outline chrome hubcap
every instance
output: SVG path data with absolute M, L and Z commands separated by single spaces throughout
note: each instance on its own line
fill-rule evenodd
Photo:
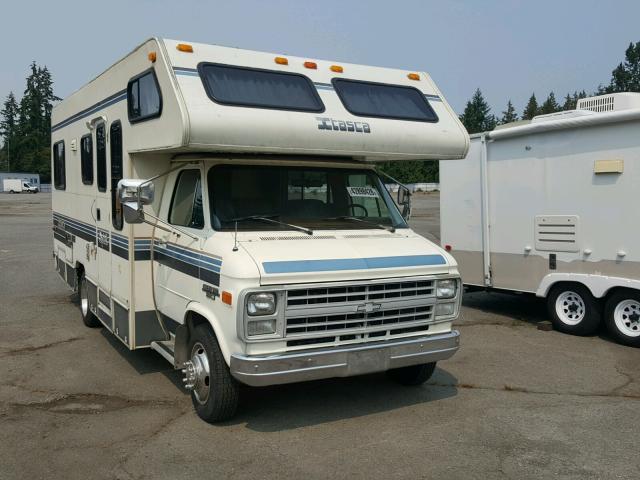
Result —
M 582 298 L 577 293 L 570 291 L 566 291 L 559 295 L 555 303 L 555 307 L 558 318 L 564 323 L 568 325 L 576 325 L 584 319 L 586 311 L 586 306 Z
M 87 284 L 85 279 L 83 275 L 80 284 L 80 306 L 82 314 L 85 318 L 88 315 L 89 309 L 88 303 Z
M 640 302 L 634 300 L 629 299 L 619 302 L 614 311 L 614 320 L 617 328 L 625 335 L 632 337 L 636 337 L 640 336 Z
M 210 372 L 208 359 L 205 348 L 200 342 L 196 342 L 192 348 L 190 360 L 185 363 L 182 372 L 184 375 L 183 381 L 186 389 L 192 390 L 196 400 L 201 404 L 205 404 L 210 394 Z

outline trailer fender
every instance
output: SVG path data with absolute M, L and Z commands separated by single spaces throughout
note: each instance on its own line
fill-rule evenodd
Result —
M 619 287 L 623 287 L 640 290 L 640 280 L 629 279 L 620 277 L 614 277 L 601 275 L 568 273 L 553 273 L 545 276 L 542 280 L 536 292 L 537 297 L 546 297 L 552 286 L 559 282 L 570 282 L 582 284 L 588 288 L 594 297 L 601 298 L 605 296 L 611 288 Z
M 219 346 L 225 360 L 228 364 L 230 360 L 230 347 L 227 342 L 227 336 L 223 333 L 218 319 L 212 311 L 196 301 L 192 301 L 187 305 L 184 320 L 184 325 L 189 325 L 188 320 L 190 315 L 195 314 L 208 322 L 212 329 L 216 337 Z M 189 336 L 181 336 L 181 340 L 188 342 Z M 176 350 L 178 347 L 176 344 Z

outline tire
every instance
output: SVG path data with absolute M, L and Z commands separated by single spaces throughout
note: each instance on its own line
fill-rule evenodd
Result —
M 194 367 L 195 384 L 191 392 L 191 397 L 194 408 L 199 417 L 210 424 L 226 420 L 234 416 L 237 410 L 239 399 L 239 384 L 232 376 L 221 352 L 217 341 L 209 326 L 201 323 L 194 328 L 189 343 L 190 359 Z
M 593 334 L 598 328 L 601 322 L 602 316 L 602 308 L 600 303 L 591 293 L 588 288 L 583 285 L 575 283 L 564 283 L 553 287 L 547 297 L 547 306 L 554 328 L 559 331 L 564 333 L 583 336 Z
M 640 347 L 640 292 L 631 290 L 622 290 L 612 294 L 608 299 L 605 306 L 605 324 L 608 330 L 618 343 L 630 346 Z
M 418 386 L 423 384 L 430 379 L 434 372 L 436 366 L 436 362 L 430 363 L 405 367 L 389 370 L 387 372 L 388 377 L 398 384 L 409 386 Z
M 78 289 L 81 315 L 84 325 L 90 328 L 98 328 L 102 326 L 102 324 L 97 317 L 93 314 L 89 308 L 88 295 L 88 290 L 87 281 L 83 273 L 80 273 L 78 280 Z

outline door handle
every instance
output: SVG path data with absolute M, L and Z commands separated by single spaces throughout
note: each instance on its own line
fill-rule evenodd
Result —
M 101 219 L 101 212 L 99 207 L 98 209 L 97 207 L 96 212 L 97 221 L 100 221 Z

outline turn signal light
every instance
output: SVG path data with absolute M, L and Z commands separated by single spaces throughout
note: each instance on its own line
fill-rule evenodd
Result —
M 317 65 L 315 62 L 307 61 L 305 62 L 304 63 L 304 67 L 311 69 L 317 69 Z
M 221 299 L 223 303 L 230 305 L 232 305 L 232 295 L 231 293 L 227 291 L 223 291 L 221 295 Z
M 406 76 L 410 79 L 413 80 L 420 80 L 420 75 L 416 73 L 410 73 Z
M 288 59 L 284 57 L 275 57 L 274 61 L 275 61 L 276 64 L 283 65 L 288 65 Z
M 338 65 L 331 65 L 330 70 L 334 72 L 341 73 L 343 73 L 343 67 Z
M 156 52 L 149 52 L 148 57 L 148 59 L 152 62 L 156 62 L 157 57 L 156 56 Z
M 176 48 L 177 48 L 178 51 L 189 53 L 193 53 L 193 49 L 192 45 L 188 44 L 179 43 Z

